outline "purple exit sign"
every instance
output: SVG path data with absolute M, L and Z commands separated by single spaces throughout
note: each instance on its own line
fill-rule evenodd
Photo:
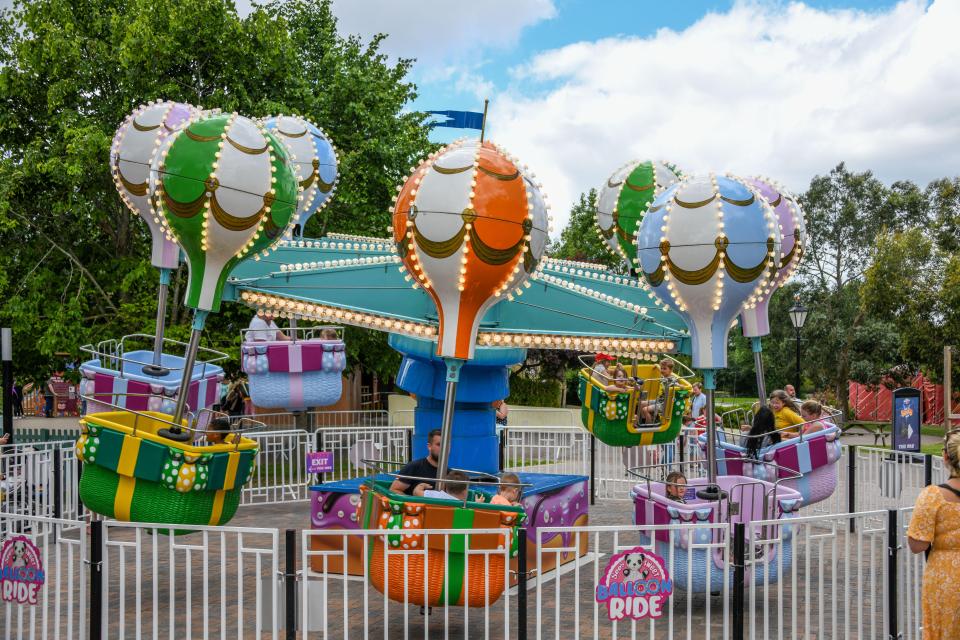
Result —
M 308 452 L 306 455 L 307 473 L 314 474 L 329 472 L 334 471 L 333 462 L 333 452 L 323 451 L 318 452 Z

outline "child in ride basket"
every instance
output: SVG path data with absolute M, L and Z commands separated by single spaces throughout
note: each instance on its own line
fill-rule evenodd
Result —
M 687 479 L 683 473 L 679 471 L 671 471 L 666 478 L 666 485 L 665 494 L 668 499 L 682 503 L 685 503 L 685 495 L 687 483 Z
M 519 485 L 521 481 L 516 473 L 504 473 L 501 477 L 501 483 L 495 496 L 490 500 L 490 504 L 507 505 L 519 505 L 522 494 L 522 489 Z

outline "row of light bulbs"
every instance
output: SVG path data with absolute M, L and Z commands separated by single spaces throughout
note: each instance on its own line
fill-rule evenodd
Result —
M 530 277 L 539 281 L 544 281 L 567 289 L 634 312 L 646 317 L 648 310 L 647 308 L 611 295 L 600 292 L 546 273 L 540 273 Z
M 646 340 L 619 338 L 596 338 L 573 336 L 522 333 L 480 332 L 478 336 L 478 343 L 485 346 L 517 346 L 527 348 L 537 348 L 628 353 L 661 353 L 674 351 L 675 342 L 666 340 Z
M 292 263 L 285 263 L 280 265 L 280 270 L 282 273 L 307 271 L 313 270 L 376 264 L 391 264 L 400 262 L 400 258 L 395 255 L 384 255 L 382 256 L 375 256 L 358 258 Z

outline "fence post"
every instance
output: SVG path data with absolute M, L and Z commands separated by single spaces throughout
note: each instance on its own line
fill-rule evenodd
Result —
M 848 513 L 856 513 L 856 446 L 851 444 L 848 448 L 847 490 L 848 506 Z M 849 521 L 849 532 L 855 533 L 855 521 L 852 517 Z
M 590 504 L 595 505 L 596 489 L 595 457 L 596 438 L 593 434 L 590 434 Z
M 297 623 L 297 586 L 296 555 L 296 529 L 285 529 L 285 571 L 284 575 L 285 597 L 285 617 L 286 639 L 291 640 L 296 639 Z
M 76 477 L 77 480 L 76 485 L 76 496 L 77 512 L 76 517 L 79 518 L 83 515 L 84 505 L 81 497 L 80 496 L 80 484 L 83 472 L 83 463 L 78 456 L 76 459 L 77 470 Z
M 527 533 L 525 528 L 518 528 L 518 557 L 517 555 L 518 576 L 517 602 L 518 612 L 517 618 L 518 624 L 518 640 L 526 640 L 527 636 L 527 557 L 526 553 L 527 545 Z
M 411 462 L 414 460 L 413 447 L 413 435 L 414 429 L 411 428 L 406 430 L 407 450 L 407 458 L 406 462 Z
M 924 485 L 927 486 L 933 484 L 932 456 L 929 454 L 924 454 Z
M 90 525 L 90 587 L 89 628 L 91 640 L 96 640 L 102 637 L 102 576 L 103 542 L 102 520 L 93 520 Z
M 744 600 L 746 551 L 745 537 L 745 523 L 739 522 L 734 524 L 733 533 L 733 564 L 734 570 L 732 592 L 732 640 L 743 640 L 745 628 L 744 621 Z
M 59 445 L 53 450 L 53 517 L 59 519 L 62 517 L 62 471 L 61 467 L 62 459 L 62 451 Z
M 888 598 L 887 602 L 888 616 L 888 639 L 893 640 L 898 640 L 900 636 L 898 624 L 898 564 L 899 536 L 898 511 L 891 508 L 888 512 L 887 528 L 888 532 L 888 568 L 887 583 Z
M 498 457 L 498 464 L 501 471 L 505 470 L 506 457 L 505 453 L 507 434 L 507 427 L 505 427 L 500 431 L 498 442 L 499 446 Z

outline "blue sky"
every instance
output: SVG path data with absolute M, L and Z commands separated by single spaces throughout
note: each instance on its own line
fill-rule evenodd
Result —
M 842 161 L 854 171 L 870 170 L 887 183 L 907 178 L 923 185 L 936 178 L 956 174 L 960 158 L 960 41 L 954 29 L 960 22 L 960 0 L 650 0 L 594 2 L 587 0 L 486 0 L 481 3 L 456 3 L 445 0 L 333 0 L 341 32 L 368 38 L 379 31 L 390 34 L 382 49 L 392 57 L 417 58 L 410 77 L 421 92 L 412 109 L 482 110 L 484 96 L 491 98 L 488 135 L 535 170 L 554 206 L 555 236 L 565 226 L 570 206 L 590 188 L 598 186 L 620 166 L 633 159 L 660 159 L 672 161 L 687 173 L 719 172 L 767 176 L 798 192 Z M 472 132 L 436 128 L 433 138 L 443 142 Z
M 701 20 L 705 14 L 727 12 L 735 3 L 731 0 L 691 0 L 673 1 L 651 0 L 557 0 L 554 4 L 555 15 L 523 29 L 515 41 L 506 45 L 485 47 L 473 62 L 477 65 L 477 72 L 497 90 L 505 90 L 512 84 L 510 71 L 518 62 L 532 58 L 541 52 L 580 42 L 622 37 L 651 37 L 660 29 L 681 31 Z M 433 67 L 442 61 L 420 57 L 412 75 L 420 90 L 420 96 L 412 106 L 418 109 L 433 109 L 482 110 L 483 101 L 476 92 L 462 89 L 444 79 L 437 79 Z M 897 3 L 891 0 L 808 0 L 805 4 L 812 7 L 830 10 L 859 10 L 869 12 L 884 11 Z M 438 140 L 448 140 L 471 132 L 458 130 L 438 129 L 433 137 Z M 555 83 L 537 83 L 535 90 L 546 91 Z M 491 126 L 495 126 L 495 119 L 491 113 Z M 766 4 L 787 4 L 771 2 Z

